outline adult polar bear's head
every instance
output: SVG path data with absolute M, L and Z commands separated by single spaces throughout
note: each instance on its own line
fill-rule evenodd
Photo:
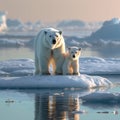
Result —
M 62 34 L 63 33 L 59 30 L 52 28 L 46 28 L 41 31 L 44 33 L 42 33 L 44 37 L 42 38 L 44 38 L 43 42 L 44 46 L 50 49 L 54 49 L 60 47 L 63 43 L 64 45 L 64 40 Z

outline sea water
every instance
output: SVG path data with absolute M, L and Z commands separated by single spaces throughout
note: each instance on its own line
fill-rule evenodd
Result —
M 85 90 L 73 90 L 63 89 L 59 90 L 55 89 L 49 89 L 27 90 L 23 89 L 25 90 L 0 90 L 0 119 L 3 120 L 29 120 L 93 120 L 91 119 L 98 120 L 102 120 L 100 119 L 109 120 L 119 120 L 120 118 L 119 114 L 120 112 L 120 105 L 118 104 L 113 105 L 115 104 L 109 105 L 111 104 L 106 104 L 100 103 L 102 104 L 97 104 L 91 103 L 93 104 L 88 103 L 88 104 L 83 101 L 81 101 L 80 96 L 84 96 L 86 94 L 90 94 L 91 92 L 98 91 L 97 89 Z M 108 90 L 103 90 L 106 91 Z

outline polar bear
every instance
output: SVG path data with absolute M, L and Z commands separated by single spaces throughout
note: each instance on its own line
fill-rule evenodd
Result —
M 69 49 L 68 47 L 68 52 L 66 53 L 65 58 L 62 69 L 63 71 L 63 75 L 80 75 L 79 70 L 79 58 L 81 54 L 81 48 L 75 47 L 70 47 Z
M 36 37 L 35 42 L 35 46 L 34 44 L 35 50 L 35 74 L 39 74 L 46 75 L 50 74 L 49 67 L 51 63 L 52 65 L 52 71 L 53 73 L 51 74 L 62 74 L 62 65 L 64 61 L 64 59 L 63 55 L 65 52 L 65 43 L 62 33 L 62 31 L 52 28 L 43 28 L 38 34 Z

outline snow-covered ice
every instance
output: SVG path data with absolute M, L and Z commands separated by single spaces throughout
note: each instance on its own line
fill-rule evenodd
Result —
M 0 82 L 0 87 L 3 88 L 50 88 L 48 87 L 57 88 L 69 88 L 73 87 L 84 88 L 89 88 L 106 86 L 110 86 L 113 84 L 107 79 L 102 77 L 96 76 L 92 76 L 84 74 L 86 73 L 93 74 L 102 73 L 103 75 L 104 71 L 106 75 L 108 73 L 112 73 L 112 71 L 113 69 L 113 73 L 116 73 L 115 71 L 119 65 L 119 63 L 120 61 L 115 59 L 109 59 L 107 60 L 99 58 L 81 58 L 80 62 L 81 66 L 80 69 L 81 73 L 85 73 L 78 76 L 34 76 L 34 60 L 30 59 L 14 59 L 0 62 L 0 77 L 1 75 Z M 110 65 L 110 64 L 114 65 L 112 66 L 113 68 L 111 70 L 109 65 Z M 114 66 L 115 64 L 115 67 L 113 67 Z M 118 69 L 117 72 L 118 74 Z M 108 70 L 110 69 L 110 71 Z
M 24 76 L 33 75 L 34 71 L 34 61 L 31 59 L 11 59 L 13 60 L 9 60 L 0 62 L 0 76 Z
M 80 73 L 82 74 L 99 75 L 103 74 L 105 75 L 109 75 L 120 74 L 120 58 L 108 58 L 106 59 L 94 57 L 83 57 L 81 58 L 80 59 Z M 34 69 L 34 60 L 30 59 L 13 59 L 11 60 L 1 61 L 0 64 L 0 76 L 24 76 L 33 75 L 35 67 Z
M 0 78 L 0 88 L 87 88 L 102 87 L 106 86 L 107 87 L 112 86 L 112 83 L 108 80 L 105 78 L 97 76 L 79 75 L 81 76 L 46 76 L 42 75 L 44 76 L 30 76 L 14 78 L 10 77 L 12 78 L 3 77 L 5 78 Z
M 120 58 L 106 58 L 106 59 L 95 57 L 84 57 L 86 58 L 81 58 L 80 61 L 80 69 L 81 73 L 87 74 L 102 75 L 100 74 L 109 75 L 120 74 Z

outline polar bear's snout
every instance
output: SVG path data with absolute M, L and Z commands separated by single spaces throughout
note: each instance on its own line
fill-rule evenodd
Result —
M 56 39 L 53 39 L 52 42 L 52 44 L 56 44 Z
M 75 55 L 73 53 L 73 58 L 75 58 Z

